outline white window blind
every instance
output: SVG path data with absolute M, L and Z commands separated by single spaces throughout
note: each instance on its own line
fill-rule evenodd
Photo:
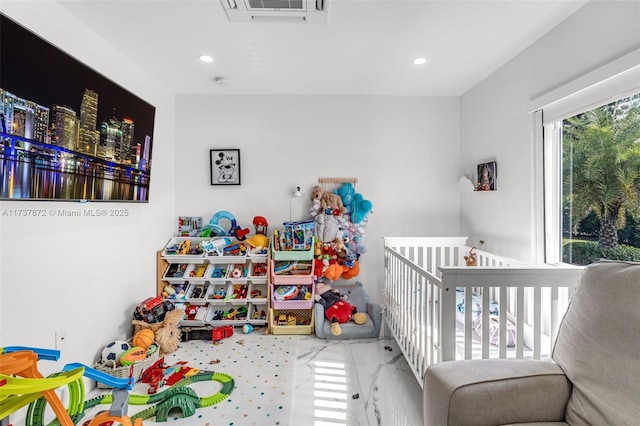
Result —
M 640 92 L 640 48 L 630 53 L 621 57 L 558 88 L 544 94 L 532 100 L 529 106 L 529 111 L 532 112 L 543 109 L 543 124 L 545 125 L 615 101 L 634 94 Z

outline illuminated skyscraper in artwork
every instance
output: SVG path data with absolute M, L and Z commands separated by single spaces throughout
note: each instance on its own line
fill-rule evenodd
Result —
M 149 135 L 146 135 L 144 141 L 144 146 L 142 150 L 142 158 L 140 162 L 140 169 L 143 170 L 148 170 L 150 167 L 149 160 L 150 160 L 151 138 Z
M 131 164 L 135 154 L 133 147 L 134 130 L 135 128 L 134 122 L 130 119 L 124 118 L 122 122 L 122 139 L 121 150 L 119 158 L 119 162 Z
M 0 125 L 0 130 L 5 129 L 6 133 L 33 140 L 40 142 L 44 142 L 46 138 L 49 119 L 49 109 L 34 102 L 17 96 L 0 88 L 0 114 L 2 114 L 3 121 Z
M 79 122 L 75 112 L 71 109 L 65 106 L 59 105 L 54 105 L 52 109 L 52 124 L 51 128 L 52 136 L 52 144 L 73 150 L 77 148 L 79 133 Z
M 117 161 L 116 154 L 121 149 L 122 139 L 122 123 L 114 117 L 108 120 L 102 122 L 100 132 L 100 139 L 99 148 L 97 152 L 97 156 L 108 160 Z
M 92 90 L 86 89 L 82 99 L 80 110 L 80 120 L 79 141 L 78 150 L 84 152 L 94 155 L 96 152 L 96 148 L 100 137 L 100 133 L 97 129 L 98 97 L 98 94 Z

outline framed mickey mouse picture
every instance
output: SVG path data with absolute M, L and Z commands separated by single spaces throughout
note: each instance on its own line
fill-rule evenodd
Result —
M 211 185 L 241 185 L 241 178 L 240 149 L 210 149 L 210 163 Z

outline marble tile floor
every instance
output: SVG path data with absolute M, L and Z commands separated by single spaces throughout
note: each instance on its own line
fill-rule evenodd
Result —
M 291 421 L 291 425 L 336 426 L 422 426 L 422 390 L 395 341 L 391 338 L 346 340 L 331 340 L 319 339 L 314 336 L 299 336 L 294 394 Z
M 274 347 L 263 343 L 260 348 L 272 355 L 257 353 L 257 359 L 268 357 L 275 358 L 264 361 L 271 366 L 262 371 L 260 384 L 236 389 L 229 400 L 188 419 L 175 415 L 166 423 L 157 423 L 152 420 L 144 420 L 149 424 L 259 426 L 265 425 L 296 426 L 422 426 L 422 390 L 395 341 L 391 337 L 376 339 L 333 340 L 320 339 L 312 335 L 296 336 L 279 336 L 277 340 L 285 340 L 284 345 L 290 344 L 292 350 L 297 343 L 297 352 L 293 382 L 293 400 L 285 404 L 258 400 L 280 392 L 279 384 L 275 384 L 268 380 L 269 374 L 274 372 L 272 363 L 281 364 L 283 358 L 276 351 L 288 349 Z M 185 358 L 196 367 L 207 368 L 205 360 L 217 356 L 224 358 L 208 346 L 208 342 L 190 342 L 173 354 L 170 361 Z M 244 405 L 248 399 L 262 406 L 262 411 L 274 414 L 257 421 Z M 242 368 L 235 370 L 231 364 L 222 369 L 237 380 L 246 382 Z M 288 420 L 276 415 L 278 405 L 290 404 Z M 87 413 L 86 420 L 108 407 L 98 406 Z M 17 414 L 11 417 L 15 425 L 22 425 L 21 416 Z M 196 391 L 203 393 L 210 391 L 209 386 L 201 389 L 196 386 Z M 241 348 L 234 343 L 224 341 L 229 344 L 221 347 Z M 141 407 L 130 406 L 130 414 L 137 412 Z M 229 339 L 240 339 L 249 337 L 238 334 Z M 101 392 L 94 388 L 91 397 Z M 194 357 L 202 357 L 202 362 L 196 361 Z M 139 393 L 144 393 L 144 389 L 138 388 Z

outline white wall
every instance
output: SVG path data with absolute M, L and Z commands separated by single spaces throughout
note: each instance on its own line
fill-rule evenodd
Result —
M 381 302 L 383 275 L 382 236 L 434 236 L 459 235 L 457 180 L 459 175 L 459 100 L 454 98 L 336 96 L 244 96 L 180 95 L 176 101 L 176 215 L 202 215 L 206 223 L 218 210 L 229 210 L 242 225 L 254 230 L 250 220 L 258 214 L 267 218 L 270 232 L 289 219 L 290 195 L 299 184 L 305 194 L 303 199 L 293 199 L 293 220 L 308 218 L 310 190 L 320 177 L 358 177 L 356 189 L 373 203 L 373 212 L 367 226 L 364 241 L 368 251 L 363 256 L 359 278 L 374 298 Z M 208 150 L 213 148 L 239 148 L 241 152 L 241 186 L 210 186 Z
M 640 2 L 595 1 L 589 3 L 475 87 L 461 97 L 461 163 L 464 170 L 475 172 L 476 164 L 488 159 L 496 159 L 498 164 L 498 191 L 493 193 L 481 192 L 461 194 L 461 234 L 470 237 L 469 244 L 479 245 L 479 240 L 485 240 L 484 250 L 526 261 L 534 261 L 535 227 L 535 215 L 541 213 L 540 206 L 534 206 L 534 188 L 540 182 L 534 182 L 534 169 L 532 136 L 533 120 L 527 109 L 530 100 L 578 77 L 620 56 L 640 47 Z
M 128 210 L 128 217 L 14 217 L 0 214 L 0 320 L 1 346 L 20 345 L 53 348 L 55 329 L 67 328 L 67 342 L 59 362 L 42 362 L 40 368 L 46 374 L 58 370 L 68 362 L 93 363 L 101 348 L 108 340 L 130 336 L 133 307 L 140 301 L 155 294 L 156 251 L 163 246 L 174 222 L 173 158 L 174 138 L 174 99 L 153 77 L 142 72 L 114 46 L 107 44 L 55 2 L 24 2 L 4 1 L 0 11 L 145 100 L 156 107 L 156 122 L 152 158 L 150 202 L 145 204 L 101 203 L 84 204 L 56 202 L 0 202 L 0 211 L 20 209 L 48 209 L 115 208 Z

